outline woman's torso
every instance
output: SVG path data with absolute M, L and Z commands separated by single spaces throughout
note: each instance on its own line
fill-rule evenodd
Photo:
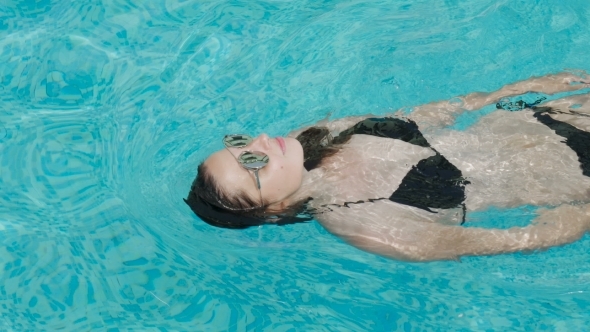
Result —
M 335 209 L 361 201 L 367 202 L 355 204 L 355 209 L 366 209 L 368 213 L 374 208 L 368 200 L 386 198 L 379 202 L 390 206 L 392 210 L 410 211 L 415 218 L 433 220 L 442 218 L 450 222 L 457 222 L 461 217 L 458 208 L 432 208 L 426 211 L 422 208 L 400 203 L 390 199 L 394 193 L 400 191 L 400 185 L 420 162 L 434 157 L 438 152 L 461 172 L 463 177 L 469 182 L 464 184 L 465 196 L 464 202 L 467 210 L 480 210 L 492 205 L 500 207 L 515 206 L 526 204 L 539 205 L 555 205 L 565 202 L 590 200 L 590 177 L 583 176 L 577 154 L 563 143 L 564 138 L 534 118 L 532 111 L 514 112 L 498 111 L 484 117 L 475 125 L 465 131 L 457 131 L 446 129 L 427 133 L 425 137 L 431 147 L 417 145 L 396 139 L 365 135 L 354 135 L 338 154 L 328 158 L 323 164 L 320 194 L 314 200 L 314 206 L 330 206 Z

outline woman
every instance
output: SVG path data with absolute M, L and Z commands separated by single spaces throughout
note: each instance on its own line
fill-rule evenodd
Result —
M 342 119 L 295 131 L 286 138 L 271 138 L 264 134 L 254 138 L 243 135 L 228 135 L 223 138 L 224 148 L 213 154 L 201 164 L 186 202 L 199 217 L 214 226 L 237 229 L 269 223 L 281 225 L 316 219 L 329 231 L 360 249 L 401 260 L 420 261 L 454 259 L 463 255 L 486 255 L 540 249 L 568 243 L 578 239 L 590 229 L 590 105 L 589 94 L 576 95 L 543 104 L 509 103 L 502 99 L 530 92 L 552 94 L 590 87 L 584 74 L 561 73 L 514 83 L 490 94 L 474 93 L 454 100 L 417 107 L 408 117 L 386 118 L 354 117 Z M 543 210 L 531 225 L 504 230 L 462 227 L 466 211 L 483 210 L 491 206 L 508 208 L 524 204 L 551 207 Z M 499 110 L 482 117 L 479 122 L 464 131 L 447 130 L 459 113 L 479 109 L 494 102 Z

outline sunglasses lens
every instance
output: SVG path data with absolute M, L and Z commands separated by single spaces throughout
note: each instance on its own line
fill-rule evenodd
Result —
M 254 152 L 245 152 L 241 154 L 238 158 L 238 162 L 244 167 L 248 169 L 254 170 L 258 170 L 262 168 L 267 165 L 269 161 L 269 157 L 264 153 L 260 152 L 252 151 Z
M 245 135 L 226 135 L 223 140 L 224 145 L 227 147 L 242 147 L 246 146 L 252 142 L 253 140 L 251 136 Z

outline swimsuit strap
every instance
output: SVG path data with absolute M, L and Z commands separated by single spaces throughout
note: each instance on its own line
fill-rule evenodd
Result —
M 419 130 L 417 124 L 411 120 L 405 121 L 401 119 L 389 117 L 383 118 L 369 118 L 362 120 L 349 129 L 343 131 L 334 139 L 334 143 L 339 144 L 346 141 L 351 135 L 358 134 L 362 134 L 394 139 L 398 139 L 408 143 L 424 147 L 430 147 L 430 145 Z

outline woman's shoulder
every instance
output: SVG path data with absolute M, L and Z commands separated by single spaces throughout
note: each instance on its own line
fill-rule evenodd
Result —
M 365 119 L 375 117 L 375 116 L 371 114 L 366 115 L 345 117 L 343 118 L 332 120 L 327 119 L 327 118 L 320 121 L 313 125 L 300 128 L 293 131 L 288 134 L 288 137 L 292 137 L 294 138 L 306 130 L 313 127 L 323 127 L 328 129 L 333 136 L 337 136 L 341 132 L 353 126 L 359 122 Z

